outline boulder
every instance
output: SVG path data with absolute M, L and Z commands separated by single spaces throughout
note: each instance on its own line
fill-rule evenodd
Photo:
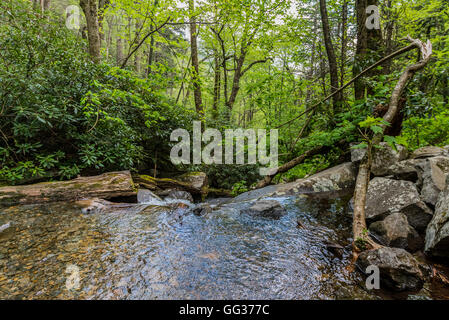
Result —
M 445 182 L 446 178 L 449 173 L 449 157 L 441 156 L 436 156 L 438 157 L 429 158 L 425 167 L 422 177 L 422 185 L 421 196 L 423 201 L 432 205 L 435 206 L 438 199 L 440 193 L 444 190 L 445 186 Z
M 422 159 L 408 159 L 394 164 L 387 168 L 385 172 L 385 176 L 391 176 L 397 180 L 403 180 L 410 181 L 416 183 L 421 186 L 422 182 L 422 176 L 426 166 L 428 160 Z
M 281 185 L 277 188 L 276 193 L 278 195 L 298 193 L 313 193 L 330 192 L 346 190 L 352 190 L 355 186 L 355 182 L 357 175 L 357 164 L 349 162 L 331 168 L 318 173 L 306 178 L 298 180 L 292 183 Z
M 138 189 L 137 196 L 137 202 L 140 203 L 158 203 L 162 202 L 162 199 L 151 191 L 147 189 Z
M 393 149 L 385 142 L 380 143 L 381 148 L 375 150 L 372 162 L 372 166 L 371 171 L 375 176 L 382 176 L 386 175 L 388 168 L 393 165 L 403 160 L 407 159 L 408 155 L 407 149 L 403 146 L 397 144 L 397 151 Z M 351 162 L 357 162 L 362 160 L 366 153 L 366 149 L 351 149 Z
M 396 212 L 401 212 L 406 215 L 410 225 L 418 231 L 424 231 L 428 224 L 432 218 L 432 210 L 422 201 L 415 185 L 409 181 L 396 180 L 378 177 L 370 181 L 367 194 L 366 203 L 366 218 L 368 222 L 372 222 L 385 219 L 389 214 Z
M 257 216 L 269 218 L 278 219 L 284 215 L 286 211 L 278 201 L 274 200 L 260 200 L 251 205 L 247 210 L 243 210 L 244 213 Z
M 445 190 L 441 192 L 437 203 L 435 209 L 435 213 L 432 220 L 428 226 L 426 231 L 425 246 L 425 250 L 426 254 L 436 257 L 449 258 L 449 175 L 445 183 L 447 184 Z
M 419 235 L 414 228 L 409 225 L 407 218 L 403 213 L 397 212 L 388 216 L 382 221 L 375 222 L 370 225 L 369 230 L 375 237 L 380 242 L 384 245 L 391 247 L 406 249 L 408 251 L 415 252 L 423 247 L 423 240 Z
M 403 249 L 399 248 L 382 247 L 378 249 L 362 252 L 357 259 L 357 266 L 364 272 L 366 271 L 367 267 L 373 265 L 378 267 L 380 272 L 380 282 L 387 287 L 397 291 L 414 290 L 418 290 L 422 288 L 424 281 L 424 277 L 420 269 L 419 264 L 413 256 Z
M 207 194 L 208 184 L 208 179 L 207 175 L 203 172 L 191 172 L 193 173 L 188 173 L 175 177 L 175 180 L 183 182 L 189 184 L 189 186 L 193 189 L 198 191 L 198 193 L 203 194 Z
M 173 190 L 171 190 L 167 196 L 166 199 L 172 199 L 181 200 L 185 200 L 193 203 L 194 201 L 194 200 L 191 194 L 185 191 Z
M 433 146 L 428 146 L 426 147 L 420 148 L 416 150 L 412 153 L 410 158 L 413 159 L 426 158 L 447 155 L 446 150 L 442 148 Z
M 67 181 L 46 182 L 29 185 L 0 187 L 0 205 L 28 204 L 37 203 L 76 200 L 86 198 L 97 198 L 108 199 L 118 197 L 136 196 L 136 192 L 131 175 L 129 171 L 122 171 L 120 172 L 111 172 L 96 176 L 82 177 Z

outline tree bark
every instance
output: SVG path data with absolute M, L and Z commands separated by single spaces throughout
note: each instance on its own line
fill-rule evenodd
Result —
M 195 109 L 198 114 L 204 114 L 203 105 L 202 106 L 201 86 L 199 72 L 198 50 L 197 41 L 197 30 L 196 19 L 194 9 L 194 0 L 189 0 L 190 26 L 190 31 L 191 53 L 191 60 L 193 69 L 192 72 L 192 76 L 194 96 Z
M 330 74 L 331 89 L 331 93 L 335 92 L 339 87 L 338 66 L 334 48 L 333 45 L 330 32 L 330 29 L 326 4 L 326 0 L 320 0 L 320 8 L 322 24 L 324 40 L 326 50 L 329 64 Z M 333 103 L 334 111 L 338 111 L 340 109 L 342 102 L 342 95 L 340 91 L 339 93 L 335 94 L 333 98 Z
M 80 0 L 80 5 L 85 15 L 87 27 L 88 35 L 89 53 L 91 58 L 94 63 L 99 63 L 101 59 L 100 55 L 101 41 L 99 29 L 98 17 L 97 10 L 97 5 L 95 0 Z
M 365 213 L 366 195 L 369 182 L 372 158 L 372 146 L 378 145 L 383 138 L 387 125 L 381 124 L 382 132 L 374 136 L 365 156 L 362 160 L 359 170 L 354 197 L 353 240 L 354 259 L 357 257 L 359 252 L 368 249 L 374 249 L 380 247 L 368 236 L 366 225 L 366 217 Z M 425 67 L 430 60 L 432 53 L 432 45 L 429 41 L 425 44 L 419 40 L 409 39 L 413 45 L 421 51 L 422 58 L 418 63 L 408 66 L 403 73 L 397 83 L 392 93 L 388 110 L 383 118 L 386 122 L 391 123 L 397 114 L 399 109 L 399 105 L 401 97 L 409 81 L 414 75 L 418 71 Z

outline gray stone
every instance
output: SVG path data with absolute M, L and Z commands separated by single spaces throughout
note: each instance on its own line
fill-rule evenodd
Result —
M 420 148 L 414 151 L 411 156 L 411 159 L 426 158 L 438 156 L 442 156 L 446 155 L 446 151 L 443 148 L 431 146 L 427 146 L 427 147 Z
M 175 199 L 186 200 L 193 203 L 194 200 L 191 194 L 185 191 L 173 190 L 171 190 L 167 196 L 166 199 Z
M 278 201 L 274 200 L 261 200 L 257 201 L 247 209 L 242 212 L 252 215 L 264 217 L 269 218 L 278 219 L 286 213 L 286 211 Z
M 366 203 L 366 218 L 368 222 L 372 222 L 382 220 L 392 213 L 397 212 L 401 212 L 406 215 L 410 225 L 418 231 L 424 231 L 428 224 L 432 218 L 432 210 L 422 201 L 415 185 L 409 181 L 396 180 L 378 177 L 370 181 L 367 194 Z
M 447 186 L 443 192 L 441 192 L 435 209 L 435 213 L 432 220 L 428 226 L 426 232 L 425 246 L 425 250 L 426 254 L 436 257 L 449 258 L 449 175 L 446 181 Z
M 404 180 L 413 182 L 418 184 L 418 185 L 422 184 L 422 177 L 424 169 L 428 161 L 424 159 L 408 159 L 394 164 L 386 169 L 385 176 L 391 176 L 397 180 Z
M 199 204 L 193 209 L 193 213 L 198 216 L 205 216 L 212 212 L 212 208 L 209 204 L 205 203 L 200 203 L 202 204 Z
M 363 252 L 358 256 L 357 265 L 365 272 L 368 266 L 373 265 L 379 267 L 381 286 L 384 285 L 389 288 L 399 291 L 412 290 L 418 290 L 422 288 L 424 281 L 424 277 L 420 269 L 419 264 L 413 256 L 403 249 L 399 248 L 382 247 L 378 249 Z
M 402 248 L 411 252 L 415 252 L 423 247 L 423 240 L 419 235 L 414 228 L 409 225 L 407 218 L 403 213 L 397 212 L 388 216 L 382 221 L 375 222 L 370 225 L 369 230 L 375 237 L 380 242 L 384 245 L 391 247 Z
M 162 202 L 162 199 L 151 191 L 147 189 L 138 189 L 137 196 L 137 202 L 140 203 L 145 203 Z
M 371 171 L 375 176 L 382 176 L 387 175 L 387 169 L 391 166 L 399 162 L 404 160 L 408 158 L 408 153 L 407 149 L 403 146 L 397 144 L 397 151 L 393 149 L 385 142 L 380 143 L 381 148 L 375 150 L 372 162 L 372 166 Z M 362 160 L 366 153 L 366 149 L 351 149 L 351 161 L 356 162 Z
M 422 187 L 421 194 L 422 200 L 434 206 L 435 206 L 438 199 L 440 193 L 444 190 L 445 186 L 445 182 L 446 178 L 449 173 L 449 157 L 441 156 L 436 156 L 438 157 L 429 158 L 422 177 Z

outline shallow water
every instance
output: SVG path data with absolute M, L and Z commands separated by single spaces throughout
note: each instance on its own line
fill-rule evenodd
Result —
M 347 271 L 350 255 L 350 234 L 351 216 L 344 200 L 315 199 L 303 196 L 278 199 L 289 213 L 278 220 L 259 218 L 241 214 L 240 210 L 250 203 L 234 203 L 226 205 L 204 217 L 195 216 L 186 208 L 148 206 L 139 204 L 86 215 L 71 204 L 63 203 L 9 207 L 0 211 L 0 225 L 11 221 L 14 228 L 0 237 L 0 298 L 5 299 L 250 299 L 378 299 L 379 295 L 363 290 L 364 281 L 360 273 Z M 341 254 L 330 252 L 325 245 L 327 240 L 346 247 Z M 298 220 L 302 226 L 298 229 Z

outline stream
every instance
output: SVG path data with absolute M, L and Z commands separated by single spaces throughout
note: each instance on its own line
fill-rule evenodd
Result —
M 303 195 L 276 199 L 287 209 L 287 214 L 278 220 L 250 216 L 239 212 L 251 202 L 231 202 L 216 208 L 205 217 L 195 216 L 189 208 L 190 203 L 179 206 L 174 203 L 167 203 L 163 205 L 135 204 L 113 207 L 91 214 L 84 214 L 72 203 L 59 203 L 16 206 L 0 209 L 0 225 L 11 221 L 14 228 L 0 236 L 0 299 L 388 299 L 396 297 L 382 291 L 371 292 L 364 289 L 365 280 L 360 272 L 349 272 L 351 253 L 351 212 L 346 198 L 324 198 Z M 416 295 L 405 295 L 400 298 L 432 298 L 432 288 Z M 344 250 L 331 251 L 326 245 L 330 242 L 343 246 Z

